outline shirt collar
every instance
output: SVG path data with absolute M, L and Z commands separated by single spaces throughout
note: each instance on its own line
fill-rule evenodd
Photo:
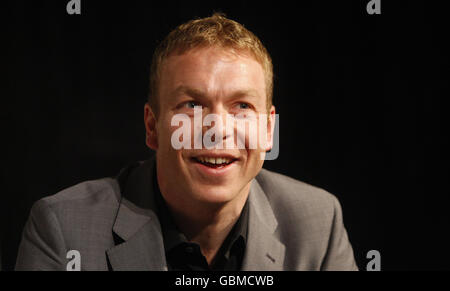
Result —
M 154 180 L 155 199 L 158 215 L 160 221 L 162 234 L 163 236 L 165 252 L 167 254 L 176 247 L 184 243 L 188 243 L 186 236 L 179 230 L 175 223 L 167 205 L 160 191 L 156 177 Z M 248 214 L 249 210 L 248 203 L 248 199 L 247 199 L 240 216 L 220 248 L 218 253 L 223 254 L 228 259 L 230 255 L 230 251 L 234 247 L 236 242 L 241 239 L 245 247 L 247 241 L 248 221 Z

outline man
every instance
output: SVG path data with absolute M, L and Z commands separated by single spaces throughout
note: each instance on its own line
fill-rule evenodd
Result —
M 340 205 L 335 197 L 324 191 L 282 175 L 262 169 L 265 152 L 271 149 L 274 130 L 275 109 L 272 103 L 272 64 L 269 54 L 258 38 L 238 23 L 218 14 L 207 18 L 190 21 L 173 30 L 155 51 L 151 68 L 149 100 L 144 109 L 146 144 L 156 152 L 155 158 L 124 168 L 117 177 L 85 182 L 38 201 L 33 207 L 23 234 L 16 265 L 16 270 L 63 270 L 74 268 L 85 270 L 356 270 L 353 252 L 344 227 Z M 257 130 L 265 129 L 265 135 L 250 126 L 238 127 L 236 120 L 266 121 Z M 262 136 L 269 142 L 251 147 L 251 137 Z M 204 140 L 208 133 L 214 146 L 207 147 Z M 205 120 L 208 115 L 213 117 L 208 124 Z M 196 123 L 200 109 L 200 125 Z

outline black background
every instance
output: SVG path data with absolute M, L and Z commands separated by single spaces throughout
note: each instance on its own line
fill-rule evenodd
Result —
M 85 180 L 115 175 L 127 163 L 148 158 L 150 153 L 144 142 L 143 106 L 147 96 L 149 67 L 154 46 L 175 26 L 194 17 L 205 17 L 218 10 L 243 24 L 262 40 L 273 57 L 275 78 L 274 101 L 280 117 L 280 155 L 277 160 L 266 162 L 265 167 L 328 190 L 338 197 L 343 207 L 344 219 L 359 267 L 364 270 L 367 263 L 366 252 L 372 249 L 380 250 L 382 270 L 420 270 L 449 269 L 448 158 L 448 128 L 443 126 L 447 110 L 443 100 L 449 96 L 449 23 L 446 8 L 426 2 L 403 1 L 397 6 L 382 0 L 382 15 L 367 15 L 365 1 L 321 1 L 313 0 L 293 2 L 227 1 L 82 1 L 82 15 L 66 14 L 66 1 L 16 1 L 2 6 L 6 30 L 1 42 L 7 49 L 5 68 L 7 81 L 1 92 L 2 147 L 1 198 L 2 265 L 5 271 L 13 268 L 22 229 L 32 204 L 38 199 Z

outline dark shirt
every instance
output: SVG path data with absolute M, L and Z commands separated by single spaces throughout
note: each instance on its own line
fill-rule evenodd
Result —
M 186 237 L 177 227 L 174 221 L 166 203 L 159 190 L 157 183 L 155 181 L 155 200 L 158 211 L 158 216 L 161 224 L 168 270 L 181 271 L 185 271 L 189 270 L 194 271 L 212 270 L 221 271 L 237 271 L 241 270 L 242 262 L 246 246 L 248 222 L 248 202 L 246 202 L 239 218 L 226 238 L 215 257 L 211 266 L 209 266 L 205 257 L 202 253 L 199 245 L 193 242 L 189 242 Z

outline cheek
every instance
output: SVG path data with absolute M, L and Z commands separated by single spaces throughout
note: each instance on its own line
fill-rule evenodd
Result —
M 259 157 L 261 157 L 261 153 L 263 153 L 263 151 L 258 149 L 256 150 L 249 150 L 248 153 L 248 157 L 247 164 L 248 167 L 253 169 L 262 167 L 264 161 Z
M 165 145 L 170 144 L 170 138 L 173 132 L 176 128 L 171 126 L 171 120 L 166 116 L 160 116 L 160 120 L 158 122 L 158 136 L 160 143 Z
M 180 128 L 180 126 L 172 126 L 170 119 L 165 121 L 160 124 L 158 137 L 159 141 L 159 150 L 164 153 L 167 159 L 175 162 L 179 160 L 183 153 L 183 149 L 176 149 L 172 144 L 172 137 L 176 130 Z M 177 136 L 179 135 L 174 135 Z
M 264 151 L 267 147 L 268 138 L 267 121 L 264 119 L 253 118 L 248 120 L 243 123 L 237 123 L 238 125 L 236 128 L 238 144 L 241 146 L 245 143 L 245 149 L 254 152 L 259 152 Z

